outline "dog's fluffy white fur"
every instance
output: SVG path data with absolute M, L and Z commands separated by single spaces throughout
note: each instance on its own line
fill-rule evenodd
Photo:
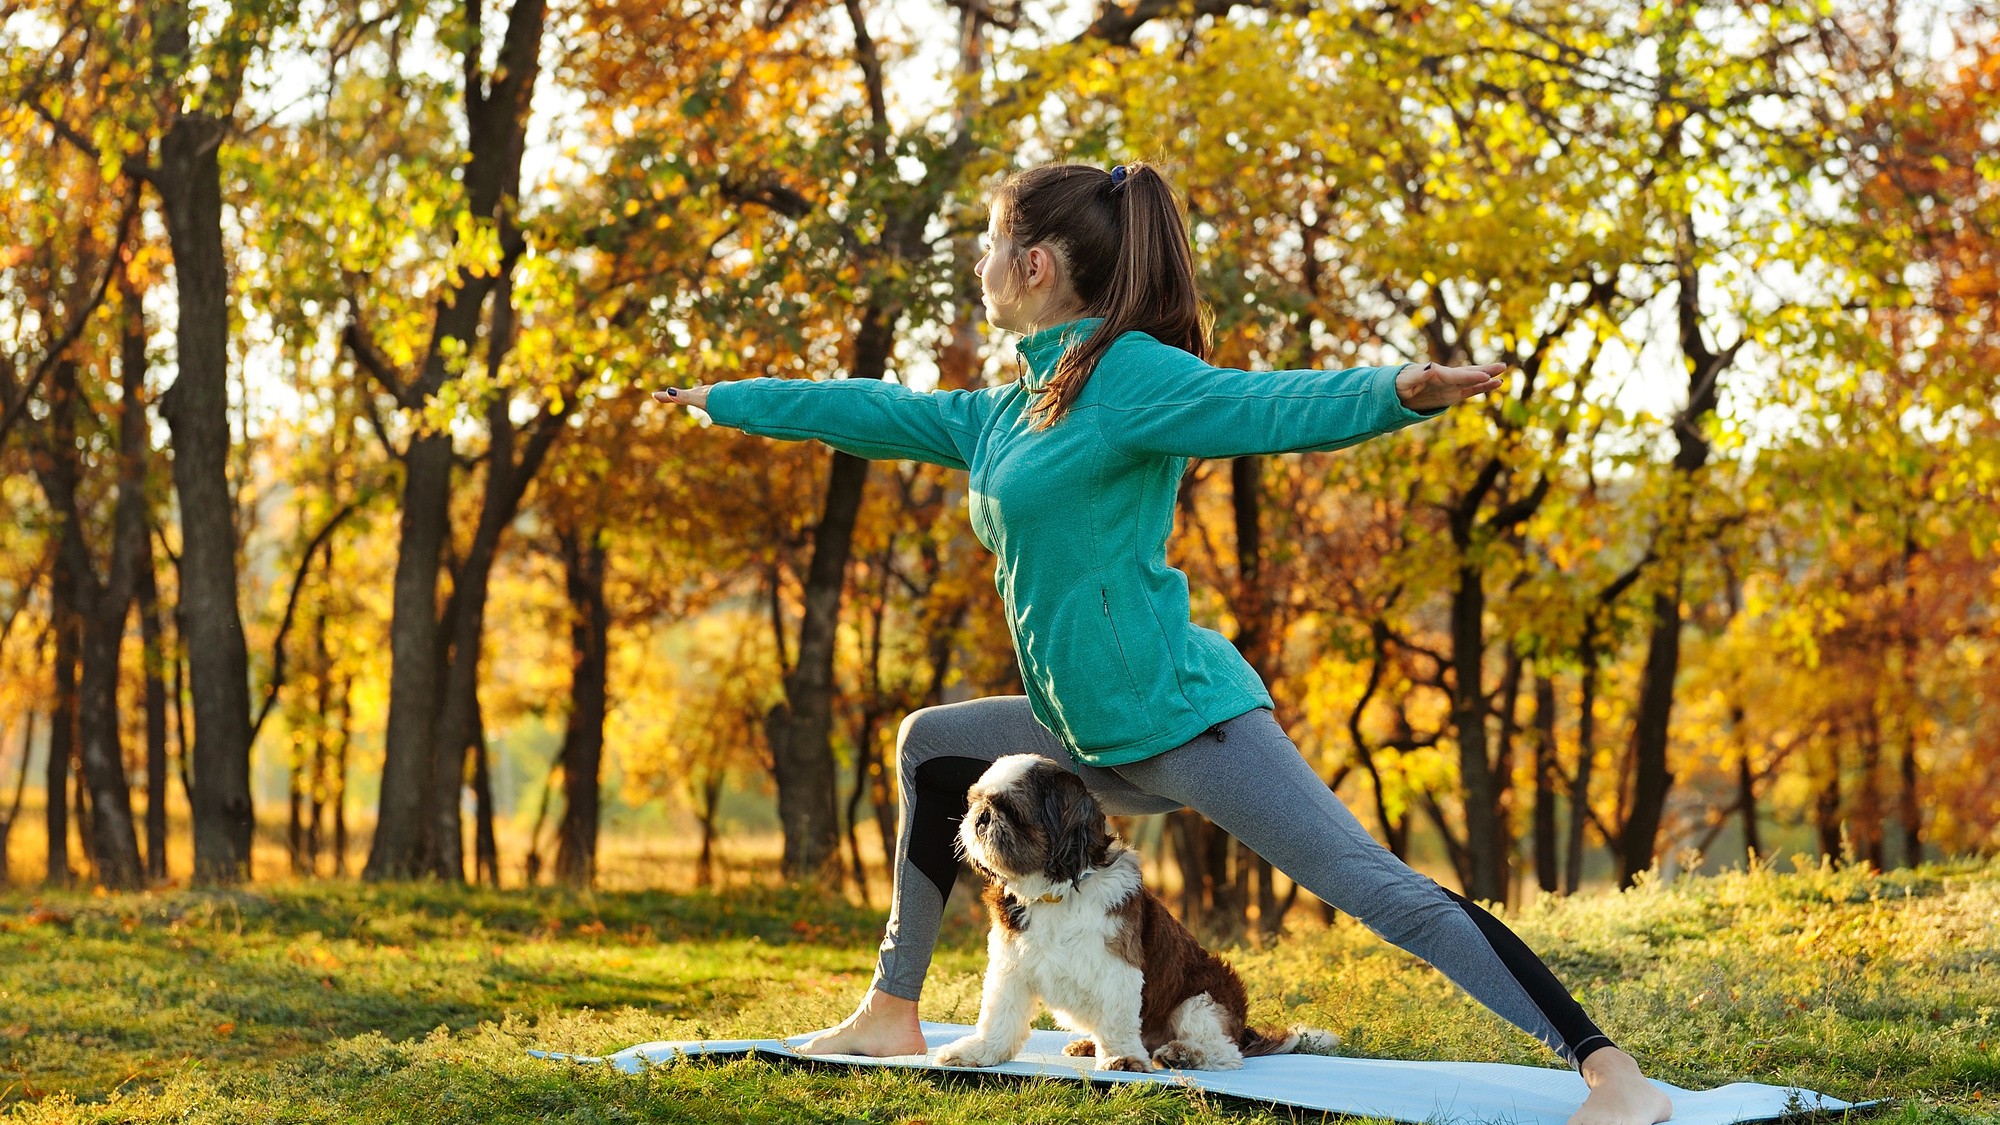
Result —
M 1149 1070 L 1155 1065 L 1186 1069 L 1234 1069 L 1246 1056 L 1301 1051 L 1332 1054 L 1339 1040 L 1329 1032 L 1299 1027 L 1279 1036 L 1247 1027 L 1245 990 L 1232 969 L 1201 947 L 1143 884 L 1138 856 L 1109 833 L 1103 814 L 1080 780 L 1052 761 L 1025 754 L 999 758 L 970 790 L 958 841 L 964 853 L 989 879 L 986 900 L 993 919 L 981 1011 L 973 1034 L 939 1048 L 935 1060 L 942 1065 L 982 1067 L 1005 1063 L 1021 1051 L 1040 1004 L 1046 1003 L 1060 1026 L 1089 1036 L 1069 1045 L 1068 1054 L 1095 1054 L 1098 1069 Z

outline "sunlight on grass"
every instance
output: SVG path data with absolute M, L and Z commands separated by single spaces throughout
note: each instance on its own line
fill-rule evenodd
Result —
M 531 1059 L 528 1048 L 599 1054 L 647 1040 L 779 1036 L 828 1024 L 843 1015 L 868 981 L 882 915 L 805 889 L 737 888 L 725 894 L 508 892 L 304 883 L 246 893 L 0 896 L 0 1082 L 9 1120 L 40 1122 L 404 1121 L 416 1105 L 430 1121 L 1158 1121 L 1269 1119 L 1259 1111 L 1163 1089 L 1093 1090 L 1076 1083 L 965 1083 L 907 1072 L 802 1070 L 749 1061 L 657 1068 L 637 1077 Z M 1989 1121 L 2000 1078 L 2000 864 L 1964 864 L 1879 875 L 1813 866 L 1794 873 L 1732 873 L 1536 905 L 1508 917 L 1613 1036 L 1662 1079 L 1697 1088 L 1741 1080 L 1808 1086 L 1844 1099 L 1900 1098 L 1882 1120 L 1934 1123 Z M 1330 928 L 1302 922 L 1270 947 L 1232 949 L 1260 1022 L 1308 1022 L 1340 1031 L 1353 1054 L 1560 1065 L 1540 1044 L 1505 1025 L 1418 961 L 1346 919 Z M 956 910 L 925 994 L 925 1018 L 968 1023 L 977 1013 L 983 958 L 978 929 Z

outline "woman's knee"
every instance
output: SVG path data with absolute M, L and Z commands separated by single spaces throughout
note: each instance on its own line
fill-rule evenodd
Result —
M 907 781 L 912 777 L 917 766 L 930 755 L 926 751 L 937 724 L 939 707 L 922 707 L 908 713 L 898 726 L 896 745 L 899 774 Z

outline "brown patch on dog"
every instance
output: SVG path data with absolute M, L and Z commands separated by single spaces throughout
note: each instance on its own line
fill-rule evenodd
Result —
M 1214 954 L 1206 950 L 1150 889 L 1142 887 L 1119 910 L 1129 917 L 1136 901 L 1137 931 L 1143 958 L 1137 962 L 1143 973 L 1141 1005 L 1141 1039 L 1149 1053 L 1177 1038 L 1170 1019 L 1183 1002 L 1206 991 L 1223 1014 L 1223 1033 L 1233 1040 L 1241 1039 L 1247 1018 L 1247 991 L 1234 970 Z M 1121 924 L 1117 941 L 1123 940 L 1127 925 Z
M 1142 888 L 1140 892 L 1132 894 L 1111 910 L 1116 917 L 1108 947 L 1118 958 L 1145 971 L 1145 953 L 1143 943 L 1143 915 L 1145 895 Z
M 1006 892 L 1002 885 L 996 882 L 988 882 L 982 897 L 994 925 L 1003 929 L 1010 935 L 1019 934 L 1027 928 L 1028 918 L 1025 905 Z
M 1097 1069 L 1108 1070 L 1128 1071 L 1146 1073 L 1153 1069 L 1150 1063 L 1145 1059 L 1129 1056 L 1117 1056 L 1100 1063 Z
M 1028 803 L 1039 808 L 1039 831 L 1045 849 L 1040 873 L 1053 884 L 1076 880 L 1083 871 L 1104 866 L 1112 840 L 1105 815 L 1081 779 L 1054 763 L 1041 763 L 1023 776 Z
M 1096 1046 L 1093 1039 L 1087 1037 L 1072 1041 L 1064 1046 L 1064 1054 L 1068 1056 L 1090 1057 L 1096 1055 Z

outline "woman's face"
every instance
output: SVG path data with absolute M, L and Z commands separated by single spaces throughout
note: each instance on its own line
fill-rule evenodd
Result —
M 1065 321 L 1071 317 L 1052 314 L 1076 304 L 1067 278 L 1063 276 L 1057 258 L 1048 245 L 1036 245 L 1023 253 L 1004 238 L 995 213 L 982 240 L 985 250 L 973 269 L 980 279 L 988 322 L 1004 330 L 1023 332 Z M 1010 275 L 1009 264 L 1017 267 L 1019 275 Z

